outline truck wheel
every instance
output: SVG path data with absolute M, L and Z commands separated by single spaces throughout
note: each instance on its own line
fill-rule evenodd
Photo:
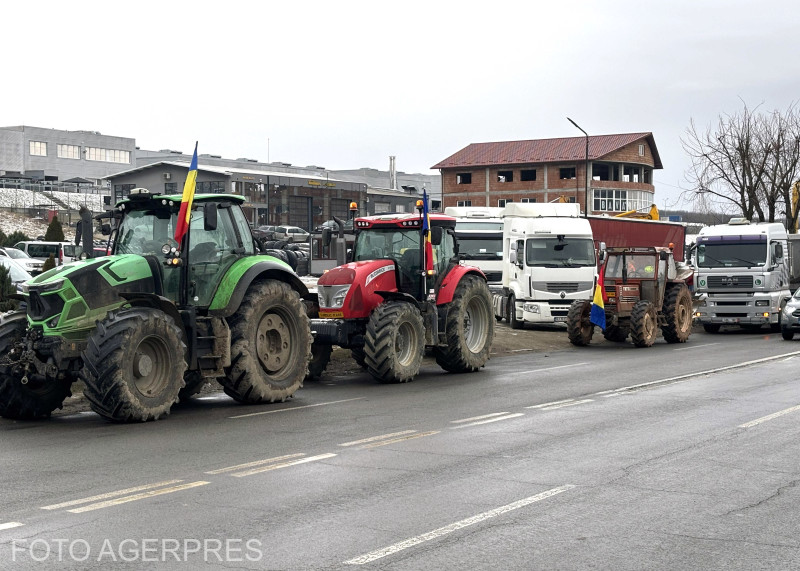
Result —
M 363 369 L 367 368 L 366 362 L 366 358 L 363 347 L 357 348 L 351 348 L 351 355 L 355 362 Z
M 32 376 L 23 385 L 24 371 L 14 365 L 14 361 L 19 358 L 19 349 L 13 354 L 14 346 L 24 338 L 27 327 L 26 312 L 20 311 L 0 317 L 0 416 L 17 420 L 29 420 L 49 417 L 52 411 L 61 408 L 65 398 L 71 395 L 69 381 L 50 378 L 40 379 Z
M 661 329 L 664 339 L 669 343 L 685 343 L 691 334 L 692 322 L 692 301 L 691 296 L 686 286 L 681 285 L 670 287 L 666 292 L 663 307 L 664 316 L 666 323 Z
M 314 342 L 311 346 L 311 359 L 308 365 L 308 372 L 305 379 L 309 381 L 319 381 L 330 360 L 332 351 L 332 346 L 328 344 L 322 344 Z
M 312 341 L 308 319 L 305 308 L 298 294 L 288 284 L 278 281 L 270 280 L 252 284 L 235 314 L 228 318 L 231 335 L 231 366 L 226 368 L 226 376 L 219 379 L 226 394 L 241 403 L 282 402 L 291 396 L 301 387 L 307 371 Z
M 512 329 L 523 329 L 524 325 L 524 321 L 517 319 L 516 314 L 516 309 L 515 296 L 511 295 L 508 299 L 507 318 L 508 323 Z
M 594 324 L 590 322 L 591 302 L 587 300 L 574 300 L 570 306 L 567 318 L 567 331 L 569 340 L 573 345 L 580 346 L 586 346 L 590 343 L 594 330 Z
M 792 340 L 794 336 L 794 332 L 790 330 L 786 329 L 782 329 L 781 331 L 782 337 L 784 340 Z
M 644 300 L 640 300 L 634 306 L 631 313 L 631 329 L 630 334 L 633 344 L 638 347 L 648 347 L 653 345 L 657 336 L 657 313 L 655 307 L 651 302 Z
M 182 403 L 200 392 L 209 381 L 209 379 L 202 376 L 199 371 L 187 371 L 184 375 L 184 380 L 185 386 L 179 390 L 179 399 Z
M 721 325 L 719 324 L 703 324 L 703 328 L 705 332 L 710 333 L 717 333 L 720 331 Z
M 459 282 L 453 296 L 453 301 L 448 304 L 445 328 L 447 346 L 435 348 L 434 352 L 437 363 L 443 369 L 449 372 L 460 373 L 476 371 L 485 365 L 488 358 L 494 335 L 494 325 L 491 298 L 486 281 L 477 277 L 467 275 Z
M 424 329 L 422 317 L 418 310 L 409 303 L 397 301 L 387 301 L 379 305 L 372 313 L 367 324 L 364 349 L 365 361 L 369 373 L 379 381 L 387 383 L 411 381 L 418 374 L 423 355 L 424 345 Z
M 608 340 L 614 342 L 625 342 L 629 334 L 629 326 L 607 325 L 603 333 L 604 337 Z
M 169 414 L 171 407 L 178 399 L 187 365 L 184 358 L 186 350 L 179 328 L 167 314 L 160 310 L 142 307 L 111 311 L 96 327 L 83 353 L 84 366 L 81 375 L 85 383 L 84 394 L 95 412 L 110 421 L 125 422 L 156 420 Z

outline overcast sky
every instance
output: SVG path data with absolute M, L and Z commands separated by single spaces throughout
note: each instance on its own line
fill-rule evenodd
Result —
M 1 126 L 24 125 L 71 130 L 95 130 L 107 135 L 133 137 L 142 149 L 176 149 L 189 153 L 197 139 L 200 152 L 338 169 L 368 167 L 386 170 L 392 154 L 400 171 L 432 173 L 431 166 L 471 143 L 582 136 L 566 119 L 567 115 L 592 135 L 652 131 L 665 169 L 654 174 L 658 207 L 677 208 L 689 164 L 680 142 L 691 119 L 700 127 L 716 125 L 720 114 L 739 112 L 744 104 L 772 112 L 800 99 L 800 8 L 790 0 L 551 1 L 319 1 L 206 1 L 70 2 L 45 0 L 36 2 L 9 1 L 3 8 Z

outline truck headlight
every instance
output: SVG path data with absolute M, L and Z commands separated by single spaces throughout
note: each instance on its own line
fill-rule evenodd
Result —
M 769 306 L 769 300 L 758 300 L 755 302 L 755 306 L 758 307 Z
M 540 313 L 540 310 L 538 304 L 525 303 L 524 305 L 523 303 L 523 311 L 525 312 L 536 313 Z

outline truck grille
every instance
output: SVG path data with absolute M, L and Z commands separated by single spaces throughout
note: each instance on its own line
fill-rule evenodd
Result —
M 557 294 L 561 292 L 570 293 L 574 293 L 581 291 L 589 290 L 592 286 L 591 282 L 532 282 L 532 288 L 536 290 Z
M 753 288 L 753 275 L 731 276 L 709 275 L 707 279 L 709 288 Z
M 488 282 L 501 282 L 502 280 L 502 272 L 498 271 L 499 272 L 490 272 L 484 271 L 484 273 Z

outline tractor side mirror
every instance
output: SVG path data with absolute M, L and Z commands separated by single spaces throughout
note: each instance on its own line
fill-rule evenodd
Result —
M 204 231 L 212 231 L 216 230 L 218 225 L 217 212 L 217 205 L 214 203 L 206 203 L 203 208 L 204 218 Z
M 437 246 L 441 244 L 443 235 L 441 227 L 433 227 L 430 229 L 431 235 L 431 241 L 432 245 Z
M 660 251 L 662 252 L 659 252 L 659 256 L 660 260 L 664 261 L 668 260 L 668 252 L 664 251 Z
M 101 232 L 101 234 L 107 236 L 111 234 L 111 228 L 110 224 L 102 224 L 100 228 Z
M 326 247 L 330 245 L 331 241 L 331 229 L 328 227 L 324 227 L 321 232 L 321 241 L 323 246 Z

